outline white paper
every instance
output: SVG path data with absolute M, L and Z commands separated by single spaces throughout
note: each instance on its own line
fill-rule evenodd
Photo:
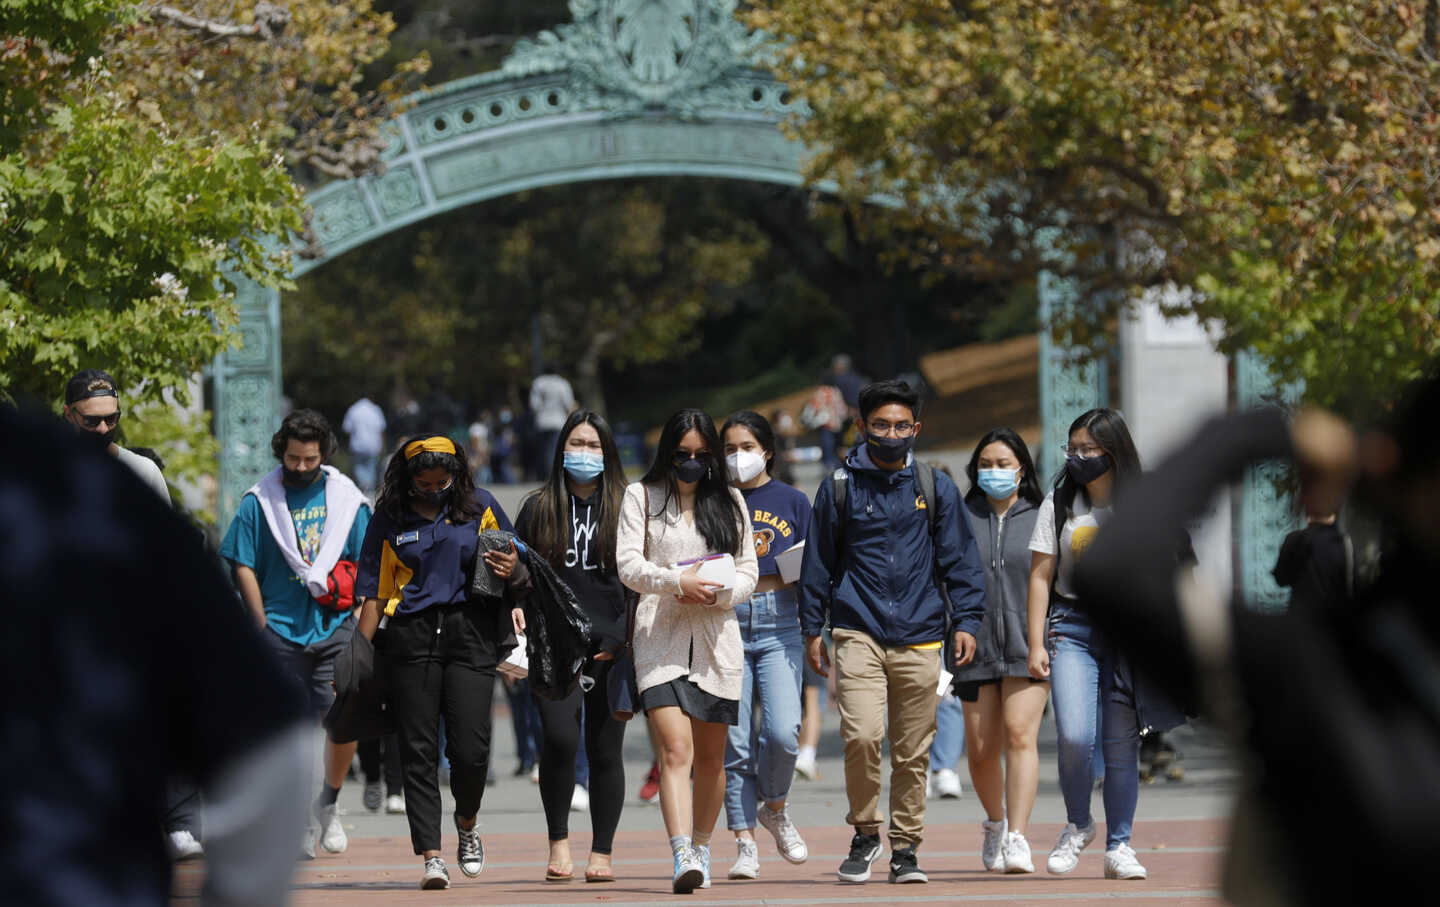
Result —
M 497 671 L 502 674 L 517 680 L 526 678 L 528 674 L 528 658 L 526 648 L 526 639 L 524 634 L 516 634 L 517 644 L 504 661 L 498 666 Z
M 697 574 L 699 578 L 706 581 L 719 584 L 721 589 L 726 590 L 734 589 L 736 577 L 736 569 L 733 556 L 727 553 L 702 561 Z M 677 569 L 688 570 L 693 564 L 674 564 Z
M 941 667 L 939 683 L 937 687 L 937 695 L 943 696 L 948 693 L 953 679 L 953 673 Z
M 788 585 L 798 581 L 801 573 L 805 543 L 802 539 L 800 543 L 775 556 L 775 561 L 780 571 L 780 575 L 783 582 Z

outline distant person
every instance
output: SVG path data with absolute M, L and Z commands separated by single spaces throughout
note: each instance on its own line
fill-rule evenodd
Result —
M 753 532 L 742 494 L 727 483 L 720 438 L 710 417 L 701 410 L 683 409 L 670 416 L 662 429 L 654 461 L 644 477 L 626 488 L 618 534 L 617 566 L 622 582 L 641 596 L 634 612 L 633 653 L 637 687 L 661 758 L 660 793 L 661 809 L 673 856 L 672 891 L 682 895 L 710 885 L 710 839 L 725 796 L 725 757 L 728 729 L 738 724 L 743 682 L 743 644 L 733 605 L 749 599 L 758 576 Z M 700 558 L 730 554 L 735 564 L 734 586 L 728 588 L 699 576 Z
M 872 864 L 880 855 L 882 747 L 888 732 L 890 743 L 890 882 L 927 883 L 916 852 L 923 839 L 929 750 L 936 728 L 937 693 L 947 632 L 953 634 L 957 666 L 970 663 L 985 607 L 984 576 L 956 486 L 948 476 L 914 459 L 911 450 L 920 431 L 918 395 L 906 384 L 893 380 L 871 383 L 860 394 L 858 427 L 865 439 L 847 457 L 845 467 L 822 483 L 816 496 L 803 562 L 799 601 L 808 662 L 819 674 L 829 674 L 830 663 L 821 634 L 827 623 L 833 630 L 837 701 L 845 750 L 847 822 L 855 828 L 848 855 L 837 870 L 840 881 L 860 884 L 870 878 Z
M 1308 513 L 1306 527 L 1289 533 L 1284 540 L 1272 573 L 1278 585 L 1291 589 L 1290 604 L 1292 608 L 1309 608 L 1323 614 L 1334 615 L 1353 595 L 1355 587 L 1355 559 L 1353 542 L 1348 534 L 1338 526 L 1337 512 Z
M 739 707 L 740 723 L 729 730 L 726 752 L 726 810 L 728 827 L 736 837 L 737 857 L 727 876 L 731 879 L 753 879 L 759 876 L 759 849 L 753 833 L 758 822 L 773 836 L 778 853 L 788 862 L 799 865 L 808 859 L 808 848 L 790 816 L 787 801 L 794 777 L 802 712 L 801 696 L 803 653 L 795 581 L 783 578 L 776 557 L 806 542 L 811 512 L 809 498 L 801 491 L 771 478 L 778 454 L 774 430 L 760 414 L 745 409 L 728 417 L 721 431 L 730 483 L 740 490 L 749 509 L 759 573 L 755 591 L 747 601 L 733 602 L 744 646 L 744 679 Z M 758 725 L 752 720 L 757 706 L 762 717 Z
M 801 412 L 801 422 L 806 428 L 818 431 L 822 464 L 828 474 L 842 465 L 839 448 L 847 419 L 847 411 L 842 392 L 830 382 L 827 376 L 816 386 Z
M 114 456 L 142 479 L 169 508 L 173 504 L 158 455 L 148 449 L 128 450 L 113 442 L 121 415 L 118 386 L 106 372 L 91 369 L 78 372 L 66 384 L 64 416 L 86 442 Z M 191 782 L 181 778 L 171 778 L 166 794 L 166 811 L 163 824 L 172 858 L 178 860 L 196 859 L 202 855 L 202 805 L 199 792 Z
M 532 416 L 535 435 L 533 457 L 534 475 L 539 480 L 548 475 L 561 430 L 571 411 L 575 409 L 576 403 L 572 387 L 566 379 L 558 374 L 558 369 L 552 364 L 547 363 L 532 383 L 529 396 L 529 406 Z
M 971 484 L 964 506 L 978 545 L 986 581 L 986 609 L 974 661 L 955 672 L 954 690 L 962 705 L 971 783 L 987 816 L 982 823 L 982 861 L 986 871 L 1029 873 L 1035 871 L 1027 832 L 1039 785 L 1038 733 L 1050 690 L 1049 682 L 1030 676 L 1027 613 L 1031 560 L 1030 543 L 1043 499 L 1038 474 L 1027 446 L 1015 430 L 1002 428 L 990 430 L 977 444 L 965 471 Z
M 17 442 L 0 445 L 0 579 L 9 597 L 0 645 L 0 684 L 7 693 L 0 715 L 0 770 L 13 783 L 0 805 L 0 871 L 6 903 L 108 907 L 171 903 L 171 867 L 158 829 L 169 779 L 195 777 L 208 799 L 203 903 L 263 907 L 286 902 L 303 815 L 310 734 L 296 688 L 279 672 L 193 529 L 105 447 L 0 406 L 0 434 Z M 108 414 L 116 398 L 98 391 L 114 383 L 85 375 L 67 406 L 67 417 Z
M 348 445 L 352 460 L 352 473 L 358 486 L 368 495 L 373 495 L 377 482 L 377 464 L 384 447 L 384 435 L 387 429 L 387 423 L 382 409 L 367 397 L 362 397 L 351 405 L 343 417 L 342 430 L 347 434 L 349 441 Z
M 510 462 L 518 442 L 518 435 L 512 411 L 507 407 L 502 407 L 496 417 L 496 424 L 492 433 L 492 442 L 490 448 L 490 456 L 492 479 L 497 484 L 515 484 L 515 477 L 511 470 Z
M 220 546 L 220 555 L 232 563 L 237 586 L 278 663 L 309 692 L 311 708 L 317 725 L 334 703 L 335 658 L 348 646 L 356 624 L 350 613 L 317 601 L 330 595 L 331 576 L 341 561 L 357 563 L 371 511 L 363 492 L 339 470 L 326 464 L 338 445 L 327 420 L 315 410 L 298 409 L 286 416 L 271 440 L 271 451 L 280 464 L 246 492 Z M 356 751 L 356 743 L 340 744 L 326 738 L 323 782 L 313 809 L 318 828 L 310 827 L 301 850 L 303 858 L 315 857 L 315 838 L 328 853 L 345 852 L 349 842 L 337 812 L 336 800 Z
M 489 410 L 484 410 L 477 415 L 468 428 L 468 458 L 473 468 L 475 484 L 483 486 L 490 484 L 493 480 L 490 461 L 491 429 L 492 416 Z

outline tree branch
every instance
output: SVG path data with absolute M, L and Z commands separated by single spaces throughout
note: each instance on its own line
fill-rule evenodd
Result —
M 150 18 L 211 37 L 226 38 L 254 38 L 268 41 L 283 31 L 290 21 L 290 11 L 269 2 L 258 2 L 254 11 L 255 21 L 250 24 L 240 24 L 206 19 L 188 14 L 171 6 L 161 5 L 150 8 L 147 13 Z

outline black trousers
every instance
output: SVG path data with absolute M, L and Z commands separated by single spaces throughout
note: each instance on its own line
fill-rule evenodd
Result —
M 358 741 L 357 751 L 366 784 L 380 781 L 383 777 L 387 795 L 399 794 L 403 786 L 403 771 L 397 734 L 391 734 L 381 738 Z
M 578 687 L 565 700 L 549 701 L 536 697 L 541 717 L 543 737 L 539 767 L 540 792 L 550 840 L 554 841 L 568 839 L 568 821 L 575 782 L 575 768 L 582 723 L 582 705 L 586 752 L 590 767 L 590 808 L 593 852 L 610 855 L 624 800 L 623 740 L 626 723 L 617 721 L 611 716 L 606 682 L 611 662 L 605 661 L 588 665 L 586 671 L 597 679 L 594 687 L 586 694 Z
M 389 620 L 382 645 L 401 756 L 407 811 L 414 851 L 418 855 L 441 848 L 441 798 L 438 780 L 439 719 L 444 718 L 452 789 L 458 816 L 468 819 L 477 815 L 485 788 L 490 753 L 492 700 L 501 638 L 499 609 L 478 604 L 433 606 L 413 615 L 397 615 Z

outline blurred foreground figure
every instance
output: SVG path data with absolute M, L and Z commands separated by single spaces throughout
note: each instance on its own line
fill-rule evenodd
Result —
M 304 812 L 309 745 L 299 693 L 287 686 L 200 540 L 131 470 L 54 422 L 0 411 L 0 533 L 0 584 L 6 591 L 5 625 L 0 642 L 0 772 L 15 782 L 0 804 L 0 901 L 29 904 L 119 905 L 164 904 L 170 897 L 170 867 L 159 825 L 167 777 L 196 777 L 207 797 L 205 903 L 265 905 L 284 903 Z
M 1086 600 L 1102 604 L 1094 616 L 1175 692 L 1200 694 L 1209 712 L 1239 739 L 1246 776 L 1232 828 L 1224 882 L 1225 897 L 1242 904 L 1359 903 L 1380 886 L 1398 903 L 1431 901 L 1433 855 L 1440 844 L 1440 610 L 1435 603 L 1435 566 L 1440 556 L 1440 380 L 1421 383 L 1383 428 L 1357 440 L 1345 425 L 1326 413 L 1302 412 L 1291 425 L 1278 410 L 1254 412 L 1211 422 L 1167 464 L 1138 483 L 1120 503 L 1117 518 L 1096 541 L 1076 576 Z M 1371 512 L 1386 532 L 1386 549 L 1378 578 L 1331 609 L 1301 607 L 1280 615 L 1257 613 L 1171 568 L 1164 543 L 1184 521 L 1200 513 L 1213 491 L 1256 461 L 1279 456 L 1299 464 L 1307 513 L 1332 513 L 1358 474 L 1354 506 Z

